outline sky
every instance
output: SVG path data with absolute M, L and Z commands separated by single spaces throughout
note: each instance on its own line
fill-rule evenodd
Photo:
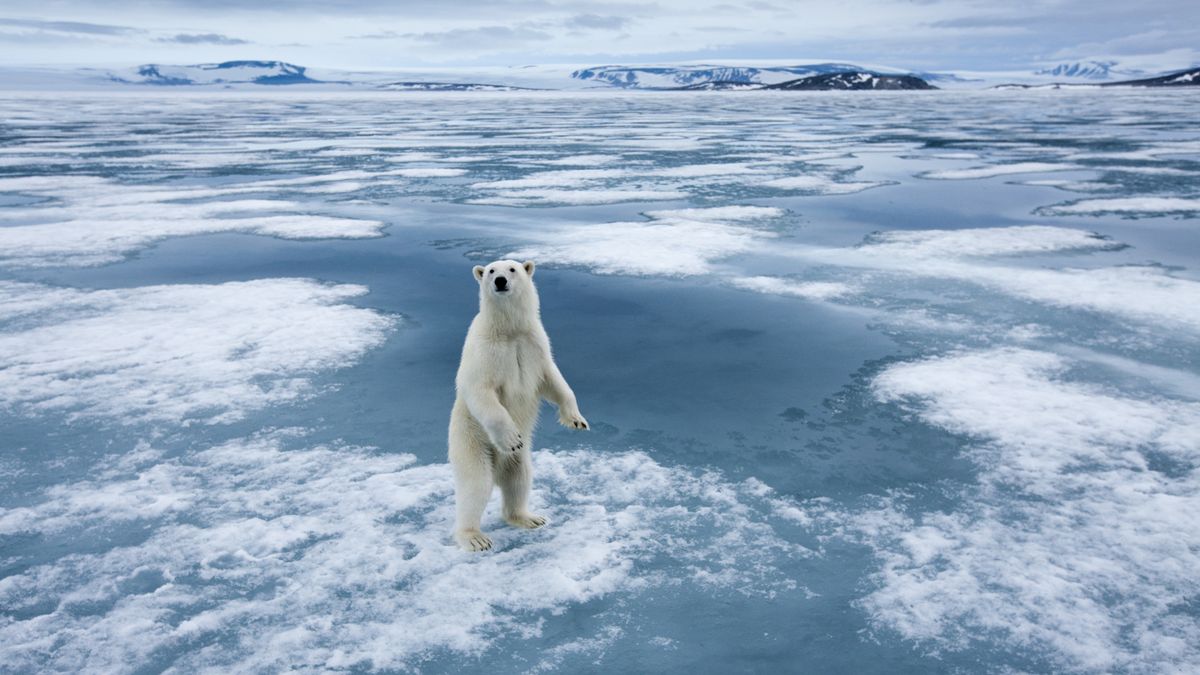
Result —
M 0 65 L 67 64 L 111 65 L 200 63 L 239 59 L 284 60 L 312 67 L 364 69 L 498 65 L 783 61 L 797 63 L 831 60 L 918 70 L 1024 70 L 1080 60 L 1116 61 L 1123 67 L 1151 72 L 1200 64 L 1200 3 L 1195 0 L 1010 0 L 1006 2 L 967 0 L 710 1 L 503 0 L 427 1 L 383 0 L 310 0 L 262 2 L 247 0 L 40 0 L 6 0 L 0 4 Z

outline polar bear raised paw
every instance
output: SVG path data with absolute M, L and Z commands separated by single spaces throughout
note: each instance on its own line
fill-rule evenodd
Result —
M 566 427 L 584 430 L 589 430 L 588 421 L 577 411 L 572 412 L 560 413 L 559 420 L 562 425 Z
M 478 552 L 492 549 L 493 544 L 492 541 L 487 535 L 478 530 L 456 532 L 455 538 L 459 546 L 464 550 L 470 552 Z

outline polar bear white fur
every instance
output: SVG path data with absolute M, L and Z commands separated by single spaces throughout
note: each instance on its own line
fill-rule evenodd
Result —
M 535 263 L 500 260 L 485 266 L 474 266 L 473 273 L 479 285 L 480 308 L 468 331 L 456 380 L 457 394 L 449 425 L 449 457 L 455 476 L 456 518 L 454 537 L 459 546 L 471 552 L 491 549 L 491 539 L 480 530 L 482 516 L 494 485 L 499 485 L 503 497 L 502 514 L 510 525 L 534 529 L 548 522 L 545 517 L 528 512 L 527 501 L 531 483 L 531 442 L 541 400 L 546 399 L 558 406 L 560 423 L 571 428 L 588 429 L 588 423 L 580 413 L 575 397 L 553 360 L 549 340 L 541 322 L 538 295 L 532 280 Z

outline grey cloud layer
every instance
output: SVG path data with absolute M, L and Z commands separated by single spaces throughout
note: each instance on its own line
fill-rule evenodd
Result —
M 207 33 L 203 34 L 178 34 L 172 37 L 166 38 L 159 38 L 155 41 L 162 42 L 170 42 L 182 44 L 206 44 L 229 45 L 238 45 L 249 44 L 249 41 L 220 34 L 214 33 Z

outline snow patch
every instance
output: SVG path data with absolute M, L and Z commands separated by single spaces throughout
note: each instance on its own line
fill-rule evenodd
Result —
M 1099 215 L 1108 213 L 1138 215 L 1183 214 L 1200 213 L 1200 198 L 1160 197 L 1130 197 L 1122 198 L 1082 200 L 1074 203 L 1043 207 L 1038 212 L 1054 215 Z
M 194 187 L 131 186 L 92 176 L 0 178 L 0 192 L 12 192 L 43 197 L 48 201 L 28 207 L 5 209 L 0 217 L 0 265 L 13 267 L 82 266 L 108 264 L 164 238 L 225 232 L 239 232 L 293 239 L 328 238 L 367 238 L 380 236 L 384 223 L 378 221 L 300 213 L 304 206 L 295 202 L 275 199 L 219 199 L 248 192 L 295 186 L 303 191 L 340 191 L 346 176 L 336 176 L 330 183 L 318 177 L 270 180 L 223 188 Z M 325 190 L 312 183 L 325 183 L 335 189 Z M 346 172 L 358 178 L 361 172 Z M 351 190 L 362 186 L 351 182 Z
M 404 177 L 415 178 L 432 178 L 455 177 L 461 176 L 466 174 L 467 170 L 463 169 L 447 168 L 407 168 L 388 171 L 388 173 Z
M 798 297 L 816 300 L 824 300 L 852 294 L 853 290 L 849 285 L 838 282 L 806 282 L 767 276 L 754 276 L 733 278 L 731 283 L 738 288 L 768 294 Z
M 636 222 L 614 222 L 560 228 L 531 234 L 538 242 L 507 253 L 508 257 L 519 259 L 530 258 L 558 264 L 583 266 L 602 274 L 618 274 L 688 276 L 710 273 L 717 260 L 753 250 L 763 242 L 776 236 L 772 231 L 719 221 L 724 220 L 743 221 L 774 217 L 783 211 L 767 207 L 734 206 L 711 209 L 687 209 L 652 211 L 645 213 L 652 220 Z
M 1051 226 L 1029 225 L 1019 226 L 949 230 L 901 230 L 872 233 L 859 247 L 860 251 L 882 256 L 929 257 L 973 257 L 1015 255 L 1082 250 L 1110 250 L 1124 248 L 1125 245 L 1089 231 Z
M 938 170 L 920 173 L 918 177 L 930 179 L 954 180 L 982 179 L 991 177 L 1020 174 L 1078 170 L 1089 168 L 1076 165 L 1039 162 L 1018 162 L 1020 163 L 1000 164 L 960 169 L 952 169 Z
M 226 423 L 245 417 L 246 412 L 312 395 L 314 373 L 351 364 L 382 341 L 394 320 L 371 310 L 351 306 L 346 302 L 368 292 L 357 285 L 328 285 L 305 279 L 265 279 L 212 285 L 168 285 L 92 291 L 55 288 L 43 285 L 0 281 L 0 318 L 12 322 L 0 336 L 0 406 L 25 414 L 65 411 L 72 416 L 115 420 L 125 423 L 148 421 Z
M 741 222 L 781 217 L 785 212 L 782 208 L 770 207 L 736 205 L 718 207 L 677 209 L 648 211 L 644 214 L 655 219 L 666 219 L 673 218 L 709 222 L 717 222 L 728 221 Z
M 893 184 L 888 182 L 839 182 L 829 177 L 816 175 L 803 175 L 786 177 L 768 180 L 760 183 L 764 186 L 777 189 L 827 195 L 851 194 L 873 188 Z
M 1186 669 L 1200 661 L 1200 618 L 1179 608 L 1191 603 L 1200 577 L 1200 521 L 1190 515 L 1200 511 L 1200 405 L 1193 401 L 1133 399 L 1069 378 L 1072 362 L 1056 355 L 1021 348 L 960 353 L 888 367 L 873 383 L 879 400 L 903 403 L 928 423 L 977 439 L 971 454 L 980 468 L 978 484 L 963 488 L 961 510 L 909 515 L 899 499 L 860 521 L 861 531 L 882 562 L 875 589 L 861 602 L 876 624 L 938 649 L 963 649 L 979 641 L 994 641 L 1014 651 L 1045 654 L 1056 667 L 1076 670 L 1166 672 Z M 1162 468 L 1164 457 L 1175 469 Z
M 774 512 L 780 500 L 754 482 L 732 483 L 718 473 L 663 466 L 643 452 L 604 452 L 600 462 L 590 450 L 533 453 L 537 476 L 531 502 L 551 519 L 547 528 L 527 532 L 502 525 L 495 502 L 485 522 L 497 550 L 475 556 L 456 549 L 449 535 L 453 520 L 452 476 L 448 464 L 416 466 L 413 457 L 339 445 L 286 449 L 294 440 L 281 431 L 170 457 L 146 445 L 97 469 L 89 480 L 49 488 L 35 503 L 4 513 L 0 532 L 35 534 L 49 539 L 91 537 L 115 528 L 137 528 L 146 534 L 129 544 L 37 561 L 0 581 L 0 605 L 31 617 L 0 622 L 0 660 L 18 670 L 104 671 L 148 667 L 167 654 L 181 670 L 274 671 L 311 668 L 412 670 L 438 651 L 477 655 L 501 637 L 540 635 L 543 623 L 571 606 L 614 594 L 631 595 L 656 587 L 701 588 L 707 593 L 767 596 L 797 587 L 780 567 L 811 552 L 780 537 Z M 547 667 L 567 654 L 549 653 Z
M 634 201 L 666 201 L 684 199 L 688 197 L 688 193 L 672 190 L 582 189 L 578 190 L 558 189 L 532 189 L 528 190 L 511 190 L 499 192 L 497 196 L 469 199 L 466 203 L 485 205 L 518 206 L 565 205 L 584 205 L 616 203 Z

